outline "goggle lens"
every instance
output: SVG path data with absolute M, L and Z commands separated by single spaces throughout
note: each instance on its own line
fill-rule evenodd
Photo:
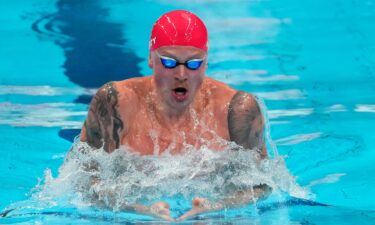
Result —
M 160 58 L 162 64 L 165 68 L 172 69 L 178 66 L 179 65 L 185 65 L 188 69 L 192 70 L 196 70 L 200 67 L 204 60 L 205 59 L 193 59 L 189 60 L 184 63 L 176 62 L 178 61 L 170 57 L 162 56 L 158 54 L 158 55 Z
M 164 67 L 169 68 L 175 68 L 177 65 L 177 61 L 173 59 L 164 57 L 160 57 L 162 63 Z
M 185 63 L 185 65 L 188 69 L 195 70 L 199 68 L 203 62 L 203 60 L 201 59 L 192 59 L 194 60 L 190 60 Z

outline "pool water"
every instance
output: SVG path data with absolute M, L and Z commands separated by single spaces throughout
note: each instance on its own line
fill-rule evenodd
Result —
M 199 15 L 205 22 L 209 31 L 209 67 L 206 75 L 224 82 L 237 89 L 253 93 L 263 99 L 269 122 L 269 130 L 278 155 L 269 150 L 272 157 L 282 156 L 290 173 L 294 175 L 298 184 L 316 197 L 307 200 L 291 197 L 283 197 L 281 201 L 274 197 L 258 205 L 206 215 L 194 218 L 185 223 L 228 224 L 375 224 L 375 172 L 373 147 L 375 143 L 375 32 L 372 28 L 375 17 L 375 1 L 343 1 L 337 0 L 325 1 L 267 0 L 173 1 L 71 0 L 29 0 L 0 2 L 1 35 L 0 40 L 0 154 L 0 210 L 6 210 L 31 198 L 38 184 L 45 181 L 45 171 L 51 171 L 51 177 L 56 177 L 67 153 L 85 118 L 89 101 L 97 88 L 109 80 L 117 80 L 152 74 L 147 64 L 149 34 L 153 23 L 161 14 L 174 9 L 187 9 Z M 47 210 L 17 210 L 0 219 L 0 223 L 61 223 L 151 223 L 160 224 L 160 220 L 138 215 L 101 210 L 65 208 L 58 205 Z

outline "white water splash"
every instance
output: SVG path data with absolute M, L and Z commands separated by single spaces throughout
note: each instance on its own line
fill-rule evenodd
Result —
M 309 188 L 310 188 L 317 185 L 322 184 L 335 183 L 339 181 L 341 177 L 347 175 L 343 173 L 337 173 L 335 174 L 330 174 L 324 177 L 310 182 L 309 184 L 304 187 Z
M 65 162 L 59 170 L 59 174 L 55 179 L 47 169 L 43 184 L 38 186 L 32 197 L 35 201 L 46 202 L 51 206 L 66 204 L 72 204 L 77 207 L 92 205 L 101 206 L 115 210 L 120 210 L 122 206 L 135 203 L 155 201 L 165 198 L 180 196 L 188 200 L 197 196 L 209 198 L 215 200 L 221 199 L 237 190 L 244 190 L 260 184 L 266 184 L 272 188 L 274 192 L 286 192 L 295 197 L 305 198 L 309 197 L 307 191 L 296 184 L 295 179 L 288 171 L 282 158 L 260 160 L 253 150 L 247 150 L 243 149 L 233 150 L 233 145 L 222 151 L 213 151 L 204 147 L 197 149 L 191 148 L 186 150 L 181 154 L 172 156 L 168 153 L 159 155 L 141 156 L 128 149 L 123 147 L 109 154 L 101 150 L 93 150 L 85 143 L 77 142 L 67 156 Z

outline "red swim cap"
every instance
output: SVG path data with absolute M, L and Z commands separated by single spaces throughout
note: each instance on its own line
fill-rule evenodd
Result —
M 202 49 L 202 50 L 207 52 L 208 48 L 208 37 L 207 30 L 204 24 L 199 17 L 192 13 L 184 10 L 174 10 L 163 15 L 156 21 L 152 29 L 151 37 L 150 42 L 150 49 L 151 51 L 163 46 L 177 45 L 180 46 L 191 46 Z

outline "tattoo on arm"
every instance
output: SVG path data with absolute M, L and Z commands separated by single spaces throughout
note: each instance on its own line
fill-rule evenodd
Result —
M 104 147 L 107 152 L 111 152 L 115 149 L 119 148 L 120 144 L 122 131 L 124 127 L 118 111 L 118 93 L 115 87 L 113 82 L 106 84 L 100 88 L 96 95 L 94 96 L 90 106 L 87 118 L 84 124 L 86 132 L 86 140 L 89 145 L 96 148 Z
M 264 139 L 264 122 L 262 114 L 259 106 L 255 99 L 255 97 L 245 92 L 239 91 L 233 97 L 230 103 L 228 110 L 228 125 L 230 140 L 242 146 L 247 149 L 251 149 L 255 148 L 264 156 L 265 152 Z

